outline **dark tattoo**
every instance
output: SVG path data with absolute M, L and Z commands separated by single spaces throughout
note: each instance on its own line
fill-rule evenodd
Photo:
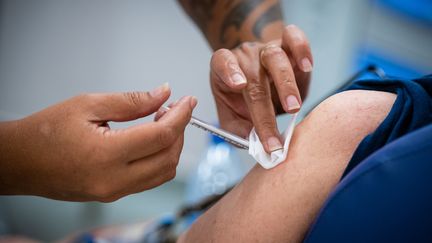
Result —
M 234 7 L 231 10 L 227 16 L 225 17 L 220 30 L 220 42 L 222 43 L 226 43 L 227 41 L 225 35 L 226 32 L 228 28 L 232 26 L 238 31 L 239 31 L 242 25 L 246 18 L 250 15 L 253 10 L 263 2 L 263 0 L 250 0 L 246 1 L 243 1 L 238 4 Z M 239 42 L 241 41 L 236 41 Z
M 278 3 L 272 6 L 265 12 L 259 17 L 253 26 L 252 32 L 256 37 L 261 38 L 261 33 L 264 27 L 273 22 L 282 20 L 282 15 L 281 8 L 279 3 Z
M 188 12 L 194 21 L 199 27 L 203 33 L 207 33 L 207 26 L 210 21 L 214 18 L 213 10 L 215 5 L 217 1 L 213 0 L 179 0 L 179 1 Z
M 279 21 L 283 24 L 279 0 L 178 0 L 185 10 L 198 26 L 209 42 L 213 49 L 226 48 L 233 48 L 241 43 L 245 41 L 260 41 L 266 39 L 263 32 L 266 26 L 273 22 Z M 274 35 L 276 30 L 274 28 L 270 35 Z

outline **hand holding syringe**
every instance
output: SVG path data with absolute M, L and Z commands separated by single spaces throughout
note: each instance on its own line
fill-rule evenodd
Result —
M 222 129 L 218 128 L 192 116 L 191 121 L 190 119 L 189 124 L 208 132 L 209 132 L 221 138 L 227 142 L 240 148 L 248 150 L 249 148 L 249 141 Z M 170 108 L 163 106 L 162 105 L 161 110 L 168 111 Z

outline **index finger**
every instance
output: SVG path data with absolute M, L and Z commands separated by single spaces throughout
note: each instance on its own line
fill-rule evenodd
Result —
M 271 93 L 269 83 L 266 79 L 264 72 L 261 69 L 257 75 L 248 77 L 248 83 L 243 92 L 243 95 L 248 106 L 250 114 L 258 136 L 266 152 L 270 153 L 276 150 L 282 149 L 282 146 L 279 133 L 277 129 L 276 117 L 271 98 Z

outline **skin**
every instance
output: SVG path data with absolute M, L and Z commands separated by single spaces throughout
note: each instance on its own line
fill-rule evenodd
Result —
M 168 113 L 176 114 L 176 109 L 183 109 L 178 119 L 170 115 L 153 123 L 119 131 L 110 130 L 107 122 L 132 120 L 154 113 L 169 97 L 168 91 L 164 91 L 161 97 L 151 97 L 150 93 L 138 92 L 119 94 L 102 94 L 82 95 L 53 106 L 21 120 L 0 123 L 0 195 L 37 195 L 61 200 L 82 201 L 95 200 L 109 202 L 129 194 L 149 189 L 173 178 L 182 146 L 184 128 L 197 101 L 190 97 L 178 103 L 179 107 Z M 287 27 L 284 31 L 279 1 L 274 0 L 215 1 L 181 0 L 181 4 L 200 27 L 213 49 L 228 48 L 217 51 L 212 58 L 211 85 L 216 101 L 221 127 L 245 136 L 254 124 L 267 153 L 282 147 L 276 126 L 275 115 L 283 111 L 294 112 L 299 109 L 301 101 L 300 94 L 304 97 L 307 91 L 310 70 L 299 70 L 297 63 L 304 54 L 312 61 L 309 47 L 303 33 L 294 26 Z M 286 102 L 291 93 L 298 105 L 291 109 Z M 165 130 L 160 124 L 169 123 Z M 255 41 L 237 46 L 246 41 Z M 187 111 L 187 103 L 191 104 Z M 231 79 L 235 74 L 237 79 Z
M 243 137 L 247 137 L 250 130 L 254 127 L 265 149 L 269 153 L 282 147 L 280 135 L 277 129 L 275 115 L 283 113 L 295 113 L 300 109 L 302 100 L 306 97 L 309 85 L 313 61 L 309 43 L 303 32 L 297 26 L 291 25 L 284 27 L 280 2 L 276 0 L 208 0 L 204 1 L 194 0 L 179 0 L 181 4 L 198 26 L 207 39 L 214 52 L 211 62 L 210 82 L 215 99 L 221 127 Z
M 321 207 L 331 191 L 337 184 L 353 153 L 360 141 L 368 134 L 374 131 L 387 115 L 395 99 L 395 94 L 373 91 L 348 91 L 333 96 L 322 103 L 296 127 L 291 143 L 287 159 L 277 167 L 267 170 L 257 165 L 253 168 L 243 181 L 198 219 L 192 226 L 189 231 L 182 235 L 178 242 L 301 242 Z
M 156 121 L 116 130 L 110 128 L 108 122 L 113 121 L 120 122 L 134 120 L 154 113 L 170 97 L 170 89 L 166 84 L 151 92 L 116 93 L 112 94 L 87 94 L 78 96 L 19 120 L 0 123 L 0 130 L 0 144 L 0 193 L 8 195 L 36 195 L 60 200 L 79 201 L 94 201 L 111 202 L 131 193 L 135 193 L 155 187 L 175 177 L 177 164 L 183 144 L 183 132 L 191 117 L 192 110 L 197 103 L 194 97 L 185 97 L 180 100 L 162 117 Z

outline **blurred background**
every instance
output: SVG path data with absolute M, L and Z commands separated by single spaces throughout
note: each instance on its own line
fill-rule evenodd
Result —
M 73 0 L 2 0 L 0 4 L 0 121 L 21 118 L 60 101 L 84 92 L 112 92 L 138 90 L 150 90 L 165 82 L 169 82 L 173 92 L 172 101 L 184 95 L 195 95 L 199 102 L 194 115 L 204 120 L 217 123 L 217 116 L 208 83 L 209 61 L 212 54 L 204 38 L 175 1 L 140 0 Z M 409 78 L 432 73 L 432 2 L 428 0 L 405 1 L 401 0 L 284 0 L 283 6 L 286 23 L 296 24 L 305 31 L 311 43 L 315 63 L 311 91 L 303 110 L 307 110 L 324 96 L 360 69 L 371 63 L 381 66 L 387 74 Z M 54 240 L 74 231 L 96 226 L 136 222 L 175 211 L 185 202 L 187 183 L 208 149 L 210 137 L 202 131 L 188 127 L 186 132 L 185 143 L 176 179 L 156 189 L 127 197 L 112 203 L 71 203 L 26 196 L 0 196 L 0 234 L 18 233 L 46 241 Z M 254 163 L 243 151 L 233 150 L 237 159 L 244 167 L 243 175 Z M 278 124 L 284 124 L 286 117 L 279 117 Z M 115 125 L 121 127 L 132 125 L 128 123 Z M 149 118 L 135 122 L 147 122 Z

